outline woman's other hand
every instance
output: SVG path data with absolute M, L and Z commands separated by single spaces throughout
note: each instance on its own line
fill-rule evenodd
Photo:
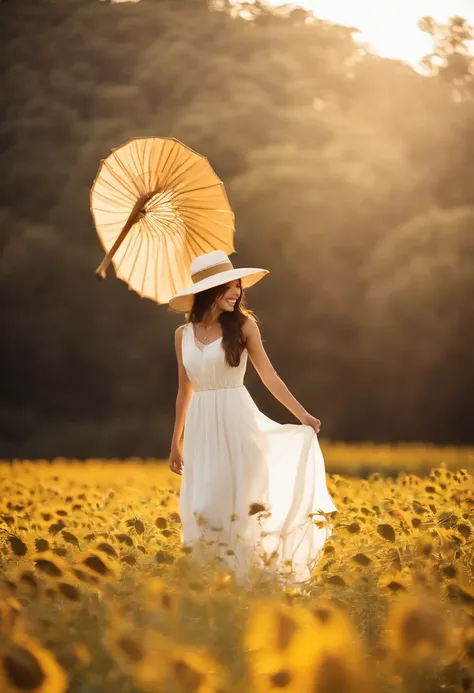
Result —
M 169 467 L 173 472 L 177 474 L 182 475 L 183 467 L 183 461 L 182 452 L 176 448 L 172 448 L 169 458 Z
M 302 424 L 311 426 L 317 435 L 319 433 L 321 426 L 321 421 L 311 415 L 307 411 L 299 418 Z

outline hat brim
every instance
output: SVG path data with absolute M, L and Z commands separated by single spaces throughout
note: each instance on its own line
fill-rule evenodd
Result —
M 190 312 L 193 306 L 195 294 L 236 279 L 241 279 L 242 288 L 245 290 L 256 283 L 269 273 L 269 270 L 261 268 L 237 268 L 222 272 L 199 281 L 172 297 L 169 302 L 169 306 L 176 312 Z

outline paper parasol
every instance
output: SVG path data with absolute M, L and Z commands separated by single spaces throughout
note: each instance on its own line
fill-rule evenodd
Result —
M 91 212 L 99 238 L 107 254 L 95 273 L 100 279 L 105 278 L 107 268 L 112 262 L 118 277 L 141 295 L 160 303 L 167 303 L 171 297 L 192 283 L 189 269 L 193 258 L 219 248 L 229 254 L 233 252 L 234 218 L 223 184 L 206 159 L 174 138 L 158 137 L 136 137 L 114 149 L 106 159 L 102 160 L 90 194 Z

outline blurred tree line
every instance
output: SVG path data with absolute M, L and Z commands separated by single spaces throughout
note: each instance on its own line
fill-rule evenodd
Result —
M 202 0 L 143 0 L 134 4 L 83 0 L 18 0 L 0 5 L 1 126 L 0 135 L 0 319 L 2 338 L 0 405 L 0 456 L 168 456 L 178 379 L 172 335 L 181 318 L 131 292 L 110 273 L 106 283 L 98 283 L 93 272 L 103 256 L 89 213 L 89 191 L 101 158 L 133 135 L 174 136 L 208 157 L 225 183 L 236 216 L 235 265 L 267 266 L 272 273 L 247 295 L 249 304 L 259 314 L 265 346 L 274 366 L 304 407 L 323 420 L 322 435 L 333 439 L 386 441 L 417 440 L 441 443 L 473 443 L 474 345 L 474 96 L 472 60 L 466 48 L 473 30 L 460 17 L 441 27 L 425 16 L 419 27 L 433 36 L 433 54 L 425 58 L 426 76 L 401 62 L 374 56 L 354 41 L 355 29 L 320 21 L 301 8 Z M 261 409 L 280 422 L 295 420 L 265 389 L 250 365 L 246 383 Z

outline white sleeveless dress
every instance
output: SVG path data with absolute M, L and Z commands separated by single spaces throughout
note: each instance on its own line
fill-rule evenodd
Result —
M 237 584 L 248 585 L 252 565 L 258 566 L 258 570 L 287 576 L 291 570 L 291 582 L 308 581 L 326 539 L 332 532 L 331 525 L 319 528 L 313 521 L 324 520 L 323 516 L 308 517 L 309 513 L 337 511 L 327 489 L 324 460 L 316 434 L 310 425 L 294 424 L 279 424 L 261 412 L 243 384 L 249 352 L 244 348 L 239 367 L 230 367 L 226 362 L 221 337 L 205 346 L 196 341 L 192 324 L 188 322 L 183 329 L 182 348 L 183 365 L 194 388 L 186 414 L 183 447 L 183 471 L 180 495 L 181 535 L 182 545 L 191 548 L 193 556 L 199 561 L 217 557 L 219 564 L 234 570 Z M 264 512 L 249 516 L 249 506 L 256 502 L 263 504 L 271 514 Z

